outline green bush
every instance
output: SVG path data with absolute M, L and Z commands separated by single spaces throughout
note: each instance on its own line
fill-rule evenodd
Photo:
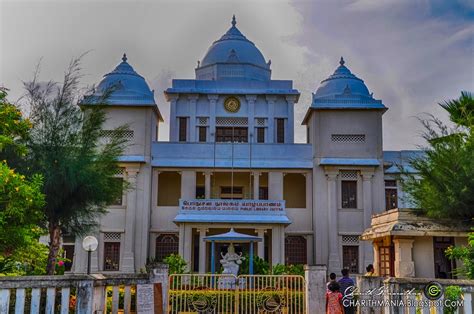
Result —
M 172 254 L 164 258 L 163 262 L 168 265 L 169 269 L 169 274 L 181 274 L 185 273 L 187 264 L 185 260 L 178 254 Z

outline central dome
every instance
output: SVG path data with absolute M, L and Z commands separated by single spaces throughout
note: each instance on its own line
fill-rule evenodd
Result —
M 266 62 L 264 56 L 256 46 L 242 34 L 236 26 L 235 16 L 233 16 L 230 29 L 219 39 L 214 42 L 210 47 L 196 69 L 196 75 L 198 79 L 214 80 L 223 79 L 247 79 L 266 80 L 270 79 L 270 62 Z
M 213 43 L 206 53 L 201 63 L 201 67 L 217 63 L 225 63 L 229 62 L 240 63 L 248 63 L 267 68 L 267 64 L 263 55 L 257 47 L 242 34 L 236 26 L 235 15 L 232 20 L 232 27 L 218 40 Z

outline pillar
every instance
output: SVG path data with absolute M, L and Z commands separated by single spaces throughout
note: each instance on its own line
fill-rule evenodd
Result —
M 206 235 L 206 228 L 203 228 L 199 229 L 199 273 L 205 273 L 206 271 L 206 241 L 205 243 L 204 238 Z
M 264 255 L 265 237 L 265 229 L 257 229 L 257 236 L 263 240 L 259 242 L 257 242 L 257 256 L 263 259 L 264 259 Z
M 258 200 L 259 198 L 259 178 L 261 174 L 261 173 L 257 171 L 255 171 L 251 174 L 253 175 L 253 198 L 254 200 Z
M 415 273 L 414 262 L 412 256 L 413 239 L 401 239 L 393 239 L 395 255 L 394 268 L 394 273 L 395 277 L 415 277 Z
M 268 190 L 269 196 L 269 200 L 282 200 L 283 198 L 283 173 L 281 172 L 274 172 L 272 171 L 268 173 L 268 180 L 269 192 Z
M 173 142 L 177 142 L 178 140 L 178 128 L 177 124 L 178 124 L 176 117 L 176 109 L 178 97 L 178 95 L 168 95 L 168 98 L 170 102 L 170 141 Z
M 364 217 L 364 230 L 370 228 L 371 224 L 372 210 L 372 181 L 373 173 L 368 173 L 362 172 L 363 187 L 363 195 Z M 373 249 L 369 241 L 362 241 L 363 259 L 364 262 L 363 267 L 365 267 L 369 264 L 373 263 L 374 256 L 373 253 Z
M 181 198 L 184 199 L 195 199 L 196 193 L 196 171 L 184 170 L 182 171 L 181 172 Z
M 329 263 L 328 267 L 330 272 L 339 272 L 341 268 L 339 253 L 339 246 L 338 242 L 339 236 L 338 232 L 337 215 L 337 196 L 336 183 L 337 173 L 330 172 L 332 173 L 327 173 L 328 193 L 328 211 L 329 249 Z
M 272 247 L 271 266 L 273 266 L 277 264 L 282 262 L 280 259 L 281 255 L 280 250 L 281 250 L 280 243 L 280 227 L 278 226 L 273 226 L 272 231 L 272 244 L 271 242 Z
M 189 106 L 189 138 L 188 142 L 196 142 L 197 137 L 196 134 L 196 103 L 198 99 L 199 95 L 190 95 L 188 96 Z
M 274 142 L 275 134 L 274 123 L 275 125 L 274 116 L 274 110 L 276 98 L 275 96 L 266 96 L 268 110 L 267 114 L 268 118 L 268 131 L 266 135 L 266 143 L 272 143 Z
M 246 95 L 247 104 L 248 108 L 248 131 L 250 136 L 249 137 L 249 142 L 256 142 L 255 130 L 254 126 L 255 122 L 255 103 L 257 96 L 255 95 Z
M 373 260 L 373 264 L 375 272 L 373 273 L 378 276 L 380 275 L 379 254 L 379 243 L 374 240 L 372 244 L 373 248 L 373 256 L 374 256 Z M 366 264 L 365 266 L 367 266 Z
M 182 257 L 186 262 L 187 264 L 187 268 L 188 272 L 191 268 L 192 256 L 192 227 L 189 225 L 187 223 L 184 227 L 183 241 L 183 253 Z
M 125 223 L 125 231 L 124 250 L 121 270 L 124 272 L 135 273 L 134 244 L 135 225 L 136 211 L 136 195 L 137 191 L 136 186 L 137 180 L 138 168 L 126 168 L 128 183 L 132 188 L 128 191 L 127 196 L 127 203 Z
M 306 265 L 304 266 L 306 286 L 305 284 L 306 307 L 305 313 L 325 313 L 326 296 L 327 286 L 326 287 L 327 279 L 327 269 L 325 265 L 312 266 Z
M 287 111 L 288 118 L 287 119 L 287 128 L 285 136 L 285 143 L 294 143 L 294 107 L 297 97 L 296 95 L 288 95 L 290 96 L 286 96 L 287 106 L 288 110 Z
M 217 95 L 208 95 L 208 98 L 210 102 L 209 127 L 210 141 L 211 142 L 215 142 L 216 122 L 216 104 L 219 96 Z
M 206 171 L 205 173 L 204 171 L 205 181 L 205 199 L 210 199 L 211 197 L 211 177 L 212 173 L 210 171 Z

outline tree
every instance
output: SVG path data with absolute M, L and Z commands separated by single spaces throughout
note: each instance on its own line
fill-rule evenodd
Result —
M 49 251 L 47 267 L 47 274 L 53 274 L 60 246 L 61 235 L 65 232 L 71 235 L 79 236 L 83 235 L 97 225 L 97 218 L 106 212 L 105 207 L 122 195 L 124 186 L 114 177 L 119 168 L 117 163 L 125 148 L 126 142 L 124 134 L 128 127 L 122 126 L 114 130 L 106 142 L 101 136 L 105 116 L 104 105 L 109 94 L 108 92 L 94 105 L 80 108 L 79 103 L 81 98 L 79 86 L 81 57 L 72 60 L 64 76 L 63 82 L 59 84 L 53 82 L 39 83 L 37 70 L 32 81 L 24 84 L 27 92 L 26 103 L 30 109 L 33 126 L 28 144 L 30 151 L 28 163 L 31 172 L 42 174 L 44 179 L 43 192 L 47 198 L 43 210 L 49 235 Z
M 433 116 L 422 122 L 426 130 L 424 137 L 428 143 L 424 156 L 410 160 L 411 165 L 417 173 L 413 174 L 404 173 L 402 183 L 404 190 L 409 194 L 410 199 L 422 214 L 437 219 L 449 219 L 471 224 L 474 217 L 474 101 L 471 93 L 463 92 L 459 99 L 448 101 L 440 105 L 449 113 L 451 121 L 455 124 L 455 128 L 450 128 Z
M 0 89 L 0 209 L 0 273 L 5 274 L 16 273 L 15 269 L 18 264 L 23 265 L 32 256 L 38 257 L 44 249 L 37 241 L 43 230 L 39 225 L 43 217 L 40 209 L 44 204 L 44 196 L 41 192 L 42 180 L 41 176 L 37 175 L 27 178 L 9 166 L 9 163 L 16 163 L 25 156 L 26 150 L 25 143 L 27 139 L 31 125 L 28 119 L 24 119 L 20 110 L 6 100 L 7 93 L 5 89 Z M 36 252 L 39 254 L 28 255 L 27 252 Z
M 446 254 L 450 259 L 454 260 L 458 260 L 462 261 L 462 266 L 456 269 L 456 272 L 461 275 L 463 275 L 470 279 L 474 279 L 474 231 L 469 234 L 467 246 L 457 246 L 459 247 L 451 246 L 446 250 Z

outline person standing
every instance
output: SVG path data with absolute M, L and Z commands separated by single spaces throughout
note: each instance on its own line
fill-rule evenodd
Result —
M 334 281 L 330 282 L 328 286 L 328 290 L 329 290 L 326 294 L 326 314 L 343 314 L 342 297 L 343 297 L 339 290 L 340 288 L 339 284 L 334 280 Z
M 331 273 L 329 276 L 329 280 L 330 279 L 327 283 L 327 292 L 330 292 L 329 287 L 330 284 L 334 282 L 336 282 L 336 275 L 335 273 Z
M 375 270 L 373 265 L 371 264 L 370 264 L 366 267 L 366 271 L 367 271 L 365 275 L 363 276 L 375 276 Z
M 355 286 L 353 279 L 352 280 L 349 276 L 349 270 L 347 269 L 341 269 L 342 277 L 338 282 L 340 287 L 340 290 L 343 296 L 343 299 L 352 299 L 352 297 L 348 297 L 351 293 L 352 289 L 348 289 Z M 344 312 L 346 314 L 351 314 L 355 313 L 355 308 L 352 306 L 343 306 Z

